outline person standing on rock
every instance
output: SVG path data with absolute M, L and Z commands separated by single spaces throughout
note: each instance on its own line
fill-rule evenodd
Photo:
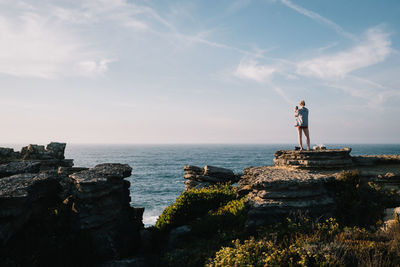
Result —
M 308 117 L 309 111 L 305 106 L 305 102 L 303 99 L 300 103 L 300 110 L 296 105 L 295 108 L 295 112 L 294 117 L 296 118 L 296 122 L 295 127 L 297 127 L 298 135 L 298 140 L 300 148 L 300 150 L 303 150 L 302 139 L 302 131 L 306 137 L 307 145 L 307 150 L 310 150 L 310 142 L 308 124 Z

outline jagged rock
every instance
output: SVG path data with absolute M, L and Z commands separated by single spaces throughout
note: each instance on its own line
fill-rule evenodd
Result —
M 83 168 L 72 168 L 72 160 L 65 160 L 63 155 L 66 144 L 52 143 L 46 147 L 34 145 L 30 145 L 24 148 L 19 152 L 15 152 L 11 149 L 0 148 L 0 175 L 6 176 L 0 180 L 0 265 L 11 264 L 17 266 L 33 265 L 30 259 L 39 256 L 32 250 L 36 250 L 34 242 L 38 242 L 40 246 L 36 252 L 44 260 L 42 253 L 53 252 L 66 255 L 62 249 L 67 249 L 66 253 L 81 253 L 90 255 L 91 263 L 114 259 L 132 255 L 140 244 L 140 236 L 139 232 L 143 227 L 143 214 L 144 208 L 136 208 L 130 207 L 130 201 L 129 182 L 123 179 L 130 176 L 132 168 L 125 164 L 100 164 L 91 169 Z M 58 243 L 54 249 L 52 246 L 55 239 Z M 21 173 L 13 176 L 7 175 Z M 71 244 L 77 245 L 75 249 Z
M 59 159 L 61 160 L 65 158 L 64 155 L 65 150 L 66 146 L 66 143 L 50 142 L 46 147 L 46 149 L 53 158 Z
M 1 178 L 17 174 L 26 173 L 35 173 L 39 172 L 41 164 L 41 162 L 39 161 L 14 161 L 8 163 L 0 164 L 0 178 Z
M 31 144 L 27 146 L 22 148 L 21 151 L 22 158 L 23 160 L 42 159 L 50 159 L 52 158 L 49 152 L 46 151 L 44 146 L 42 145 Z
M 15 170 L 16 169 L 20 169 L 20 172 L 10 172 L 10 174 L 3 174 L 6 175 L 13 175 L 13 174 L 26 172 L 27 171 L 22 171 L 23 167 L 21 166 L 25 166 L 29 169 L 28 165 L 35 165 L 36 167 L 36 162 L 40 162 L 40 171 L 47 170 L 52 170 L 56 169 L 60 166 L 67 167 L 73 167 L 73 159 L 64 159 L 64 153 L 66 144 L 63 143 L 52 142 L 46 146 L 46 150 L 44 146 L 31 144 L 27 146 L 22 148 L 20 152 L 14 152 L 14 150 L 10 148 L 0 148 L 0 164 L 5 164 L 9 163 L 12 164 L 8 168 L 14 168 L 11 166 L 16 166 Z M 39 169 L 34 168 L 28 172 L 39 172 Z
M 309 171 L 291 170 L 286 168 L 272 167 L 251 167 L 245 169 L 242 179 L 238 182 L 238 193 L 242 195 L 248 194 L 246 205 L 249 209 L 246 225 L 252 227 L 265 224 L 278 222 L 293 213 L 306 213 L 312 217 L 327 216 L 332 215 L 335 206 L 333 197 L 328 194 L 325 185 L 334 179 L 334 176 L 308 172 Z

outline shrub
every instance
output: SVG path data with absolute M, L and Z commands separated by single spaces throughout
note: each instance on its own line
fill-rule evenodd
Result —
M 372 266 L 399 266 L 399 258 L 400 254 L 397 246 L 393 244 L 399 241 L 395 237 L 393 240 L 384 234 L 378 232 L 374 233 L 362 228 L 354 227 L 341 229 L 335 219 L 330 219 L 320 223 L 312 223 L 308 220 L 297 222 L 289 219 L 284 223 L 272 227 L 278 231 L 283 230 L 283 232 L 276 234 L 282 238 L 271 238 L 270 233 L 261 238 L 251 238 L 243 242 L 237 240 L 233 241 L 233 246 L 225 247 L 221 248 L 216 254 L 214 258 L 209 260 L 208 266 Z M 395 232 L 398 228 L 392 230 Z
M 303 244 L 299 245 L 295 243 L 292 243 L 286 246 L 284 243 L 275 243 L 267 239 L 257 240 L 252 238 L 242 243 L 238 240 L 233 241 L 233 247 L 225 247 L 218 251 L 214 259 L 208 263 L 208 267 L 215 266 L 279 266 L 339 266 L 339 262 L 335 258 L 328 254 L 323 254 L 313 253 L 307 250 Z
M 198 220 L 193 223 L 193 232 L 198 235 L 213 235 L 218 232 L 219 233 L 224 233 L 231 236 L 243 231 L 245 222 L 247 218 L 247 209 L 244 203 L 246 197 L 231 201 L 215 210 L 210 210 L 205 216 Z
M 269 250 L 273 247 L 273 243 L 269 241 L 263 240 L 256 241 L 253 237 L 252 239 L 246 240 L 242 243 L 238 240 L 232 241 L 233 247 L 225 247 L 218 251 L 215 257 L 207 266 L 264 266 L 264 258 L 265 252 Z
M 343 171 L 336 179 L 332 185 L 332 189 L 335 195 L 337 205 L 336 216 L 335 216 L 342 225 L 355 226 L 365 226 L 374 225 L 382 218 L 384 209 L 384 203 L 386 199 L 385 195 L 379 191 L 380 190 L 371 183 L 363 183 L 360 179 L 358 171 Z
M 231 201 L 236 199 L 236 191 L 229 185 L 221 185 L 198 189 L 193 189 L 185 191 L 176 199 L 175 203 L 165 209 L 156 222 L 155 227 L 161 230 L 167 230 L 180 225 L 187 224 L 197 218 L 204 216 L 210 211 L 215 210 Z

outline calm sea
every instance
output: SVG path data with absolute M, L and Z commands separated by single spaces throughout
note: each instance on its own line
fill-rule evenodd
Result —
M 175 201 L 176 197 L 184 190 L 183 166 L 187 164 L 200 166 L 213 165 L 228 168 L 238 172 L 249 166 L 272 165 L 273 153 L 280 149 L 292 149 L 294 145 L 208 145 L 81 145 L 67 144 L 66 158 L 73 158 L 76 166 L 92 167 L 97 164 L 106 162 L 113 163 L 125 163 L 130 165 L 133 169 L 132 177 L 127 178 L 131 183 L 131 206 L 145 207 L 144 222 L 147 226 L 154 224 L 163 209 Z M 394 145 L 384 145 L 337 144 L 326 146 L 330 148 L 352 147 L 352 155 L 379 154 L 400 154 L 400 144 Z

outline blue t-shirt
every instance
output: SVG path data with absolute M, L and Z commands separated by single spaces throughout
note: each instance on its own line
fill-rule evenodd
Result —
M 295 114 L 297 122 L 297 126 L 309 127 L 308 126 L 308 116 L 309 112 L 307 108 L 306 107 L 302 107 L 296 111 Z

